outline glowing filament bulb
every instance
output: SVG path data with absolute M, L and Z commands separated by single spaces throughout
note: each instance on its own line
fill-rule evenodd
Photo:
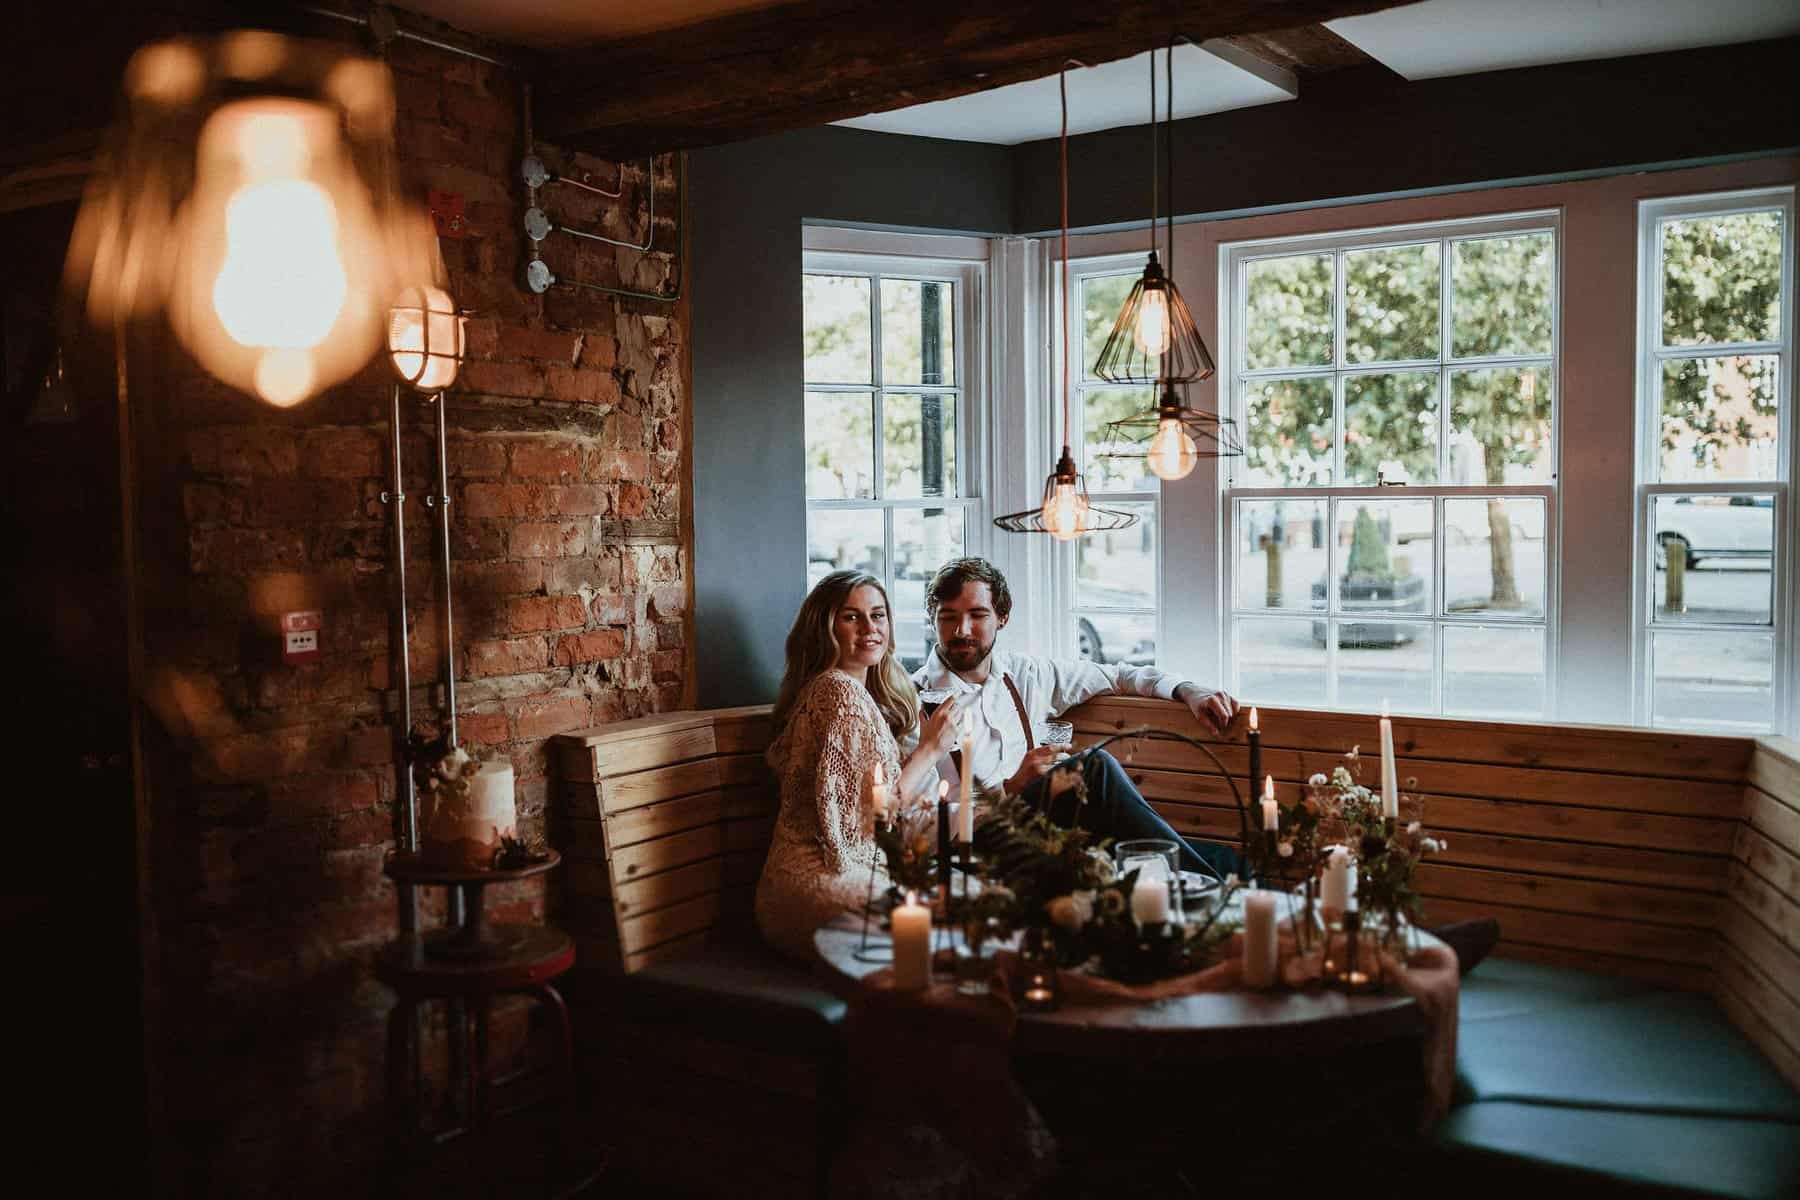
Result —
M 338 216 L 330 193 L 307 177 L 311 161 L 304 118 L 265 110 L 248 118 L 236 129 L 235 150 L 242 178 L 223 207 L 225 255 L 212 287 L 212 304 L 226 334 L 241 346 L 262 351 L 255 372 L 255 386 L 267 401 L 285 406 L 311 393 L 315 372 L 309 351 L 324 342 L 344 310 L 349 284 L 340 245 Z
M 1178 480 L 1190 474 L 1197 463 L 1198 451 L 1194 441 L 1178 418 L 1166 417 L 1159 421 L 1158 430 L 1150 443 L 1147 454 L 1148 466 L 1155 475 L 1164 480 Z
M 1169 314 L 1165 290 L 1159 287 L 1146 287 L 1142 293 L 1134 327 L 1134 339 L 1139 349 L 1148 356 L 1157 357 L 1166 353 L 1170 342 Z
M 464 349 L 463 320 L 448 295 L 438 287 L 412 289 L 401 303 L 390 310 L 389 351 L 396 372 L 419 391 L 427 393 L 441 392 L 455 381 Z
M 1046 531 L 1059 541 L 1074 540 L 1086 531 L 1089 505 L 1085 498 L 1081 496 L 1074 483 L 1059 480 L 1055 485 L 1052 495 L 1044 504 L 1042 514 Z

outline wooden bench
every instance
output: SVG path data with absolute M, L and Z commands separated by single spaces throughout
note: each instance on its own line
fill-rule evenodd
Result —
M 588 1085 L 614 1102 L 609 1138 L 640 1179 L 698 1195 L 786 1197 L 820 1193 L 844 1113 L 841 1023 L 846 1007 L 805 969 L 759 945 L 753 929 L 753 898 L 779 806 L 776 784 L 762 759 L 770 735 L 766 705 L 742 709 L 661 714 L 557 738 L 557 810 L 551 827 L 567 860 L 563 918 L 577 938 L 577 972 L 587 977 L 575 1015 Z
M 1420 870 L 1429 921 L 1490 914 L 1501 921 L 1500 962 L 1469 977 L 1470 1009 L 1509 1019 L 1574 1003 L 1685 1005 L 1693 1000 L 1641 1000 L 1673 990 L 1705 998 L 1688 1020 L 1697 1037 L 1746 1037 L 1790 1084 L 1800 1085 L 1800 749 L 1784 740 L 1585 727 L 1572 728 L 1397 717 L 1394 728 L 1400 775 L 1417 777 L 1429 825 L 1449 846 Z M 769 736 L 766 708 L 656 716 L 559 738 L 560 847 L 568 859 L 566 911 L 588 970 L 656 982 L 646 993 L 690 1027 L 650 1064 L 634 1058 L 641 1072 L 701 1070 L 709 1086 L 749 1087 L 746 1077 L 768 1070 L 814 1116 L 834 1098 L 836 1058 L 759 1047 L 743 1028 L 724 1036 L 707 1022 L 708 1005 L 742 1000 L 707 992 L 707 955 L 741 951 L 777 798 L 760 756 Z M 1113 747 L 1148 799 L 1185 835 L 1230 843 L 1239 821 L 1227 787 L 1203 756 L 1178 742 L 1144 742 Z M 1264 768 L 1287 788 L 1334 766 L 1352 744 L 1364 748 L 1369 781 L 1376 777 L 1377 723 L 1363 715 L 1264 709 Z M 669 1076 L 670 1132 L 658 1133 L 649 1115 L 632 1127 L 664 1147 L 717 1126 L 740 1137 L 714 1168 L 727 1175 L 741 1162 L 804 1161 L 804 1151 L 772 1150 L 754 1088 L 727 1093 L 742 1110 L 698 1119 L 681 1109 L 681 1085 Z M 1183 708 L 1161 701 L 1108 697 L 1073 710 L 1079 744 L 1147 724 L 1206 739 L 1242 783 L 1249 770 L 1245 742 L 1209 739 Z M 740 989 L 763 969 L 775 996 L 814 985 L 774 959 L 739 957 Z M 814 1123 L 818 1162 L 828 1157 L 831 1134 Z M 1485 1033 L 1466 1021 L 1465 1041 L 1474 1046 Z

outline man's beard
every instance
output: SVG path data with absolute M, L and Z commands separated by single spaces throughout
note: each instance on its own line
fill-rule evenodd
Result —
M 984 644 L 971 640 L 940 644 L 937 649 L 940 658 L 952 671 L 965 672 L 978 668 L 993 652 L 997 643 L 997 639 Z

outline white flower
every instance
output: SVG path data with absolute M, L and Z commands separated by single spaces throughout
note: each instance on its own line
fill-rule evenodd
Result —
M 1428 837 L 1423 840 L 1422 847 L 1424 851 L 1431 853 L 1436 853 L 1442 850 L 1446 847 L 1447 843 L 1439 839 Z
M 458 745 L 442 758 L 437 769 L 437 774 L 446 780 L 454 780 L 460 777 L 464 766 L 470 761 L 470 755 Z
M 1406 828 L 1406 833 L 1410 836 L 1416 836 L 1421 831 L 1421 823 L 1415 820 L 1409 823 Z
M 1287 858 L 1292 856 L 1294 849 L 1292 841 L 1283 841 L 1278 844 L 1277 850 L 1280 857 Z
M 1329 782 L 1327 776 L 1322 773 L 1316 772 L 1309 777 L 1308 786 L 1319 787 L 1326 786 Z
M 1226 878 L 1224 886 L 1228 889 L 1237 889 L 1240 885 L 1240 881 L 1237 873 L 1229 873 Z
M 1101 883 L 1110 883 L 1117 877 L 1116 866 L 1112 857 L 1108 852 L 1096 849 L 1090 849 L 1088 853 L 1093 862 L 1096 875 Z
M 1073 932 L 1079 931 L 1086 922 L 1086 916 L 1091 915 L 1091 903 L 1088 913 L 1084 915 L 1074 896 L 1068 895 L 1054 898 L 1046 904 L 1046 912 L 1052 923 L 1060 928 Z

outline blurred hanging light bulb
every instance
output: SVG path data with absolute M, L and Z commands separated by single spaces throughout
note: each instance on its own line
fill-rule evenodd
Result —
M 1180 480 L 1192 472 L 1198 461 L 1198 447 L 1178 417 L 1164 417 L 1159 422 L 1157 432 L 1151 440 L 1146 456 L 1148 467 L 1162 480 Z
M 1089 504 L 1072 479 L 1057 478 L 1051 495 L 1044 503 L 1042 513 L 1045 530 L 1059 541 L 1073 540 L 1086 531 Z
M 1142 294 L 1134 328 L 1134 339 L 1139 349 L 1148 356 L 1159 357 L 1167 351 L 1170 342 L 1169 313 L 1166 294 L 1162 287 L 1146 287 Z
M 325 340 L 343 312 L 348 289 L 336 207 L 328 192 L 308 177 L 313 145 L 329 112 L 322 106 L 283 100 L 255 100 L 226 105 L 215 114 L 200 139 L 205 146 L 209 134 L 227 141 L 239 180 L 224 203 L 224 255 L 210 290 L 213 307 L 223 329 L 236 344 L 259 353 L 254 370 L 254 387 L 265 400 L 284 407 L 300 401 L 312 392 L 316 375 L 307 352 Z

